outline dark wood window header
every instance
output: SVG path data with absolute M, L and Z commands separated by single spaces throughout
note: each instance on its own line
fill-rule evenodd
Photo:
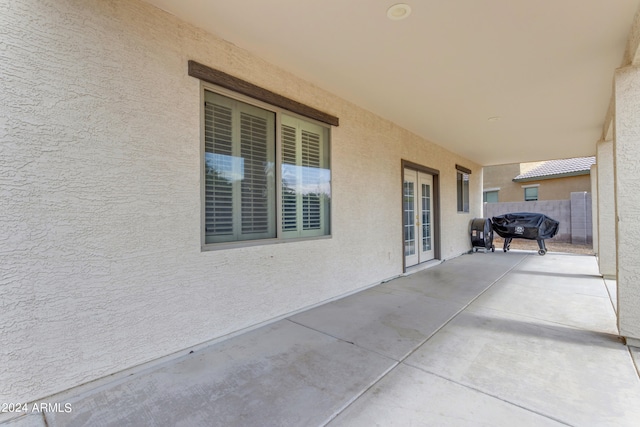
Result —
M 188 60 L 188 74 L 203 81 L 214 84 L 250 97 L 284 109 L 306 117 L 314 119 L 333 126 L 339 126 L 339 119 L 336 117 L 280 95 L 223 72 L 204 65 L 192 60 Z
M 428 167 L 418 164 L 402 159 L 401 161 L 401 165 L 403 169 L 406 168 L 412 169 L 421 172 L 435 176 L 439 176 L 439 170 Z
M 455 166 L 458 171 L 468 174 L 471 174 L 472 172 L 471 170 L 467 168 L 460 165 L 456 164 L 456 166 Z

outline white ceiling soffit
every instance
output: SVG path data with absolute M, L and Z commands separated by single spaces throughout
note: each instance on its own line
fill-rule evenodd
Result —
M 387 17 L 388 8 L 398 2 L 389 0 L 146 0 L 158 7 L 379 115 L 421 136 L 482 165 L 498 164 L 594 155 L 596 142 L 600 140 L 611 95 L 614 70 L 622 64 L 628 36 L 640 0 L 402 0 L 412 9 L 407 19 L 393 20 Z

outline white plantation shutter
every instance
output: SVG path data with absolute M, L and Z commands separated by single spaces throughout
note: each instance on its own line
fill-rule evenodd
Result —
M 266 195 L 268 184 L 269 147 L 267 134 L 268 128 L 266 119 L 259 117 L 255 117 L 245 113 L 241 113 L 241 156 L 244 160 L 244 178 L 241 185 L 242 213 L 242 233 L 267 233 L 270 225 L 270 216 L 271 202 Z
M 275 113 L 206 91 L 205 99 L 205 243 L 213 243 L 270 238 L 276 237 L 275 194 L 275 178 L 273 173 L 275 153 Z
M 320 135 L 302 129 L 301 134 L 303 182 L 311 183 L 319 181 L 318 174 L 321 168 L 320 145 Z M 321 227 L 321 206 L 319 194 L 310 192 L 302 195 L 303 205 L 303 230 L 319 230 Z
M 297 161 L 296 136 L 296 129 L 290 126 L 282 125 L 281 130 L 282 162 L 282 231 L 293 231 L 297 230 L 297 206 L 298 206 L 295 186 L 297 182 L 297 175 L 295 170 L 295 166 Z
M 205 205 L 205 227 L 207 235 L 218 236 L 229 236 L 233 234 L 233 195 L 232 182 L 223 175 L 222 171 L 231 170 L 232 152 L 231 124 L 232 112 L 230 108 L 208 102 L 205 106 L 205 153 L 215 153 L 215 156 L 210 156 L 205 166 L 206 170 Z
M 328 159 L 328 149 L 327 132 L 320 126 L 298 119 L 287 116 L 282 116 L 281 136 L 282 156 L 282 225 L 283 237 L 307 237 L 325 235 L 329 234 L 329 215 L 330 181 Z

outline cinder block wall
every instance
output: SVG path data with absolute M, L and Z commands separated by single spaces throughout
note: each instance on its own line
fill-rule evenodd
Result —
M 591 214 L 591 198 L 589 193 L 585 192 L 575 192 L 571 194 L 571 242 L 575 244 L 586 244 L 591 243 L 592 239 Z
M 559 242 L 564 242 L 576 244 L 590 244 L 592 241 L 592 219 L 591 194 L 587 192 L 573 192 L 570 200 L 552 200 L 521 202 L 484 203 L 484 217 L 488 218 L 509 213 L 524 212 L 541 213 L 560 222 L 558 234 L 551 240 Z

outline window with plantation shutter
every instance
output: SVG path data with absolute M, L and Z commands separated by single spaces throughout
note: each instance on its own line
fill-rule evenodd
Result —
M 302 163 L 304 175 L 302 181 L 309 182 L 317 182 L 320 178 L 318 175 L 321 170 L 320 145 L 320 135 L 303 130 L 301 133 L 302 137 Z M 317 230 L 321 228 L 321 207 L 320 194 L 316 192 L 311 192 L 303 195 L 303 230 Z
M 205 92 L 205 207 L 205 243 L 215 243 L 272 238 L 276 238 L 276 209 L 274 168 L 275 152 L 275 117 L 274 113 L 210 92 Z
M 319 236 L 329 234 L 330 173 L 327 144 L 328 137 L 326 128 L 295 118 L 283 115 L 281 132 L 282 148 L 282 221 L 283 237 L 304 237 Z
M 266 190 L 269 186 L 268 177 L 269 169 L 273 166 L 267 153 L 274 147 L 269 147 L 267 133 L 268 129 L 267 122 L 264 118 L 252 116 L 241 112 L 241 155 L 244 160 L 244 178 L 241 184 L 242 214 L 242 233 L 268 233 L 270 225 L 270 214 L 272 200 L 266 196 Z
M 329 127 L 288 115 L 277 109 L 263 108 L 204 89 L 204 189 L 203 224 L 205 245 L 221 245 L 252 240 L 306 238 L 330 235 L 330 207 L 331 189 L 329 151 Z

